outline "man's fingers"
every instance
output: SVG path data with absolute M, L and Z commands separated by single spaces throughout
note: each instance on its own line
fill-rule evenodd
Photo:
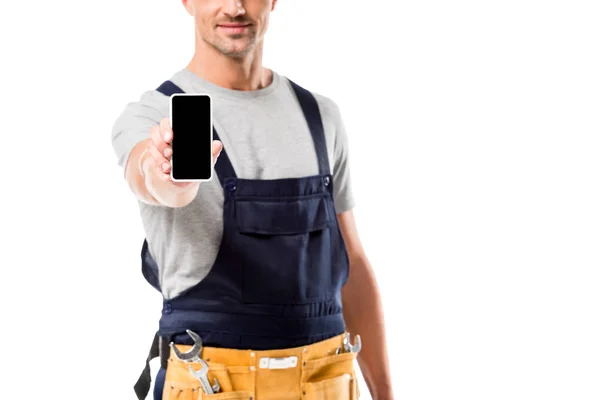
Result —
M 158 167 L 154 167 L 156 168 L 156 172 L 159 176 L 161 180 L 166 182 L 171 180 L 170 175 L 169 173 L 163 173 Z
M 159 167 L 160 170 L 165 173 L 169 173 L 170 169 L 170 162 L 162 155 L 161 155 L 156 147 L 150 144 L 149 148 L 149 152 L 153 158 L 155 162 L 157 167 Z
M 223 148 L 222 142 L 221 142 L 218 140 L 213 140 L 212 148 L 213 156 L 213 166 L 215 165 L 221 152 Z
M 212 150 L 213 156 L 215 159 L 219 156 L 223 148 L 222 142 L 221 142 L 218 140 L 213 140 L 212 146 Z
M 162 155 L 164 157 L 170 157 L 172 150 L 168 144 L 166 143 L 161 135 L 161 130 L 160 126 L 156 125 L 150 129 L 150 136 L 154 145 L 157 149 Z
M 169 118 L 165 116 L 160 122 L 160 130 L 161 136 L 164 142 L 168 144 L 170 144 L 173 136 Z
M 166 143 L 172 139 L 170 127 L 168 125 L 168 119 L 162 119 L 160 125 L 153 126 L 150 131 L 151 141 L 148 145 L 148 151 L 154 161 L 154 167 L 158 176 L 164 181 L 168 181 L 171 180 L 170 175 L 171 164 L 170 163 L 170 158 L 172 155 L 172 148 Z M 215 164 L 223 148 L 222 142 L 218 140 L 213 140 L 212 147 L 212 152 Z M 162 131 L 166 129 L 167 136 L 166 141 Z
M 152 165 L 152 168 L 154 168 L 156 174 L 161 180 L 166 182 L 171 180 L 170 173 L 171 172 L 164 172 L 161 167 L 158 166 L 156 163 Z

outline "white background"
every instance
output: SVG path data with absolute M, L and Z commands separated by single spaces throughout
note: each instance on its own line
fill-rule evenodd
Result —
M 380 284 L 385 306 L 390 360 L 398 400 L 485 399 L 600 399 L 600 197 L 599 176 L 600 10 L 596 1 L 419 1 L 281 0 L 272 17 L 265 47 L 264 64 L 339 103 L 348 129 L 358 227 Z M 159 316 L 160 297 L 141 276 L 139 254 L 144 236 L 136 202 L 124 182 L 109 140 L 112 123 L 127 103 L 186 65 L 193 53 L 193 22 L 178 0 L 115 0 L 99 2 L 3 2 L 0 23 L 2 46 L 2 236 L 2 398 L 134 399 L 132 384 L 139 375 Z

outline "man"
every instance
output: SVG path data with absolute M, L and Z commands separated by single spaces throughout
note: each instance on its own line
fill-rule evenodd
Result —
M 211 398 L 210 393 L 220 392 L 229 399 L 353 399 L 359 396 L 353 362 L 356 358 L 373 399 L 393 399 L 387 356 L 383 314 L 374 274 L 362 248 L 354 221 L 346 135 L 338 107 L 331 99 L 311 92 L 262 65 L 263 40 L 276 0 L 181 0 L 185 8 L 195 21 L 195 53 L 189 64 L 155 89 L 145 92 L 139 101 L 128 104 L 113 126 L 112 143 L 129 186 L 138 199 L 146 235 L 142 248 L 143 272 L 147 280 L 163 294 L 164 303 L 160 325 L 149 359 L 160 354 L 162 363 L 155 382 L 154 399 Z M 215 176 L 209 182 L 174 182 L 169 179 L 172 135 L 169 120 L 169 95 L 184 92 L 210 93 L 213 102 Z M 148 364 L 135 388 L 139 398 L 144 398 L 150 385 Z M 209 367 L 205 380 L 192 375 L 204 365 Z M 193 351 L 200 349 L 201 360 L 185 358 Z

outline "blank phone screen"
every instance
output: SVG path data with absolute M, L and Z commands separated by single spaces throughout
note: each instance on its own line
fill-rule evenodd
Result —
M 212 139 L 211 99 L 208 95 L 200 94 L 174 94 L 171 100 L 171 122 L 173 134 L 172 143 L 172 174 L 174 180 L 207 180 L 211 178 L 212 164 Z

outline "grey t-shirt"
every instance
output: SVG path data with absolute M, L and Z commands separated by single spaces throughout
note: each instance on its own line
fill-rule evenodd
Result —
M 318 174 L 318 164 L 314 146 L 306 121 L 289 81 L 274 71 L 272 83 L 267 87 L 253 91 L 240 91 L 223 88 L 203 79 L 185 68 L 178 71 L 169 79 L 187 93 L 209 93 L 213 100 L 213 122 L 237 176 L 246 179 L 274 179 L 299 177 Z M 216 258 L 223 231 L 223 195 L 218 176 L 214 170 L 212 180 L 201 184 L 197 196 L 189 205 L 179 208 L 151 205 L 138 201 L 143 225 L 151 254 L 159 266 L 159 279 L 163 296 L 168 300 L 202 280 L 209 272 Z M 115 122 L 112 131 L 112 144 L 120 166 L 125 167 L 130 152 L 136 144 L 149 137 L 149 129 L 163 118 L 169 116 L 169 97 L 153 89 L 144 92 L 138 101 L 127 103 Z M 323 122 L 331 171 L 333 175 L 334 203 L 338 213 L 351 209 L 354 205 L 350 178 L 347 137 L 338 106 L 329 98 L 313 92 L 318 104 Z

